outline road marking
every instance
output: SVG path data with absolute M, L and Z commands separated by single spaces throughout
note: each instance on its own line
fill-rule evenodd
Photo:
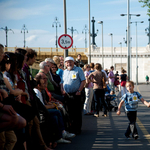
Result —
M 150 143 L 149 135 L 150 137 L 150 135 L 142 123 L 137 116 L 137 123 L 143 133 L 145 137 L 148 141 Z M 141 93 L 139 89 L 139 86 L 137 86 L 137 90 L 140 94 Z

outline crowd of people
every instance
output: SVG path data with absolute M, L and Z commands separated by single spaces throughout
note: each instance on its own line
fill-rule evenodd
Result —
M 82 111 L 84 115 L 92 115 L 95 117 L 99 117 L 99 111 L 103 109 L 103 116 L 107 118 L 108 107 L 105 101 L 105 94 L 115 95 L 120 89 L 123 96 L 127 91 L 125 86 L 128 78 L 124 69 L 122 69 L 121 75 L 113 73 L 115 67 L 111 66 L 109 72 L 106 68 L 104 71 L 100 63 L 83 64 L 80 53 L 75 61 L 74 58 L 70 57 L 63 58 L 63 56 L 55 56 L 52 58 L 47 58 L 39 64 L 40 71 L 33 77 L 30 71 L 30 68 L 36 60 L 37 54 L 35 50 L 28 48 L 27 49 L 17 48 L 14 53 L 12 52 L 4 52 L 4 47 L 0 43 L 0 149 L 3 150 L 7 149 L 10 150 L 32 150 L 30 149 L 49 150 L 53 149 L 60 143 L 64 143 L 68 144 L 71 143 L 71 139 L 77 135 L 81 134 L 82 122 Z M 120 113 L 120 109 L 124 101 L 124 98 L 119 107 L 118 116 Z M 142 99 L 142 102 L 149 106 L 149 104 Z M 141 95 L 137 97 L 141 99 Z

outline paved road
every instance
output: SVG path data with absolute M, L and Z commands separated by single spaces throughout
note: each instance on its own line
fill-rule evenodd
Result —
M 81 135 L 79 135 L 72 139 L 72 143 L 70 144 L 59 144 L 56 149 L 57 150 L 97 150 L 101 149 L 101 150 L 105 149 L 106 150 L 119 150 L 117 149 L 126 150 L 139 150 L 143 149 L 146 150 L 150 149 L 150 108 L 148 108 L 140 102 L 139 105 L 137 123 L 137 128 L 140 136 L 138 140 L 130 139 L 128 140 L 124 138 L 124 133 L 127 127 L 128 123 L 128 121 L 126 115 L 125 115 L 123 107 L 122 108 L 122 112 L 120 116 L 116 116 L 116 112 L 113 111 L 108 113 L 108 117 L 104 118 L 103 116 L 102 118 L 102 112 L 100 112 L 100 117 L 96 118 L 92 116 L 83 116 L 83 124 L 82 131 Z M 134 88 L 137 90 L 135 91 L 139 91 L 142 95 L 145 100 L 150 101 L 150 85 L 140 85 Z

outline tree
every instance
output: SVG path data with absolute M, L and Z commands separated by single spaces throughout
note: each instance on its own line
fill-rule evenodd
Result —
M 147 14 L 150 18 L 150 0 L 139 0 L 140 3 L 144 3 L 142 7 L 148 7 Z

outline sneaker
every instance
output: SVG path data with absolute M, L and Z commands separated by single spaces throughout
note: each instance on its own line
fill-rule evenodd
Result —
M 60 139 L 56 142 L 59 143 L 63 143 L 66 144 L 64 143 L 68 144 L 72 142 L 71 141 L 63 139 L 63 138 Z
M 104 114 L 104 117 L 107 117 L 107 114 Z
M 134 134 L 133 138 L 136 140 L 137 140 L 139 136 L 137 135 L 139 134 Z
M 130 135 L 128 135 L 128 136 L 124 134 L 124 137 L 125 135 L 126 139 L 130 139 Z
M 99 115 L 98 114 L 94 114 L 94 117 L 99 117 Z
M 68 131 L 64 131 L 62 134 L 62 136 L 64 139 L 71 138 L 75 137 L 75 134 L 67 132 Z
M 107 117 L 107 114 L 103 114 L 102 116 Z

